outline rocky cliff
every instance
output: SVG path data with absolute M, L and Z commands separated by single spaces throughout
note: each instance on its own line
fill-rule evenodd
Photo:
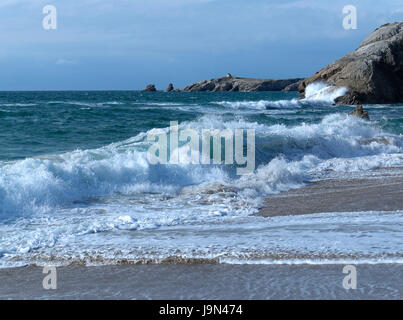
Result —
M 330 85 L 347 88 L 347 93 L 336 100 L 336 104 L 359 104 L 366 103 L 370 104 L 389 103 L 399 103 L 403 102 L 403 23 L 396 22 L 383 25 L 368 36 L 361 44 L 359 48 L 315 73 L 312 77 L 305 80 L 300 83 L 299 88 L 301 98 L 305 97 L 305 89 L 310 83 L 317 82 L 324 82 Z

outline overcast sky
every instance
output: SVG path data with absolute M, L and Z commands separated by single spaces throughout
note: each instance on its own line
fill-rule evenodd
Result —
M 229 72 L 236 76 L 273 78 L 309 76 L 319 69 L 357 47 L 362 40 L 373 30 L 386 22 L 403 21 L 403 0 L 304 0 L 300 1 L 290 0 L 275 1 L 267 0 L 37 0 L 0 0 L 0 90 L 53 90 L 140 89 L 151 83 L 155 83 L 159 89 L 165 89 L 170 81 L 178 88 L 193 82 L 224 75 Z M 344 16 L 342 10 L 348 4 L 356 5 L 358 16 L 358 30 L 345 30 L 342 24 Z M 42 26 L 43 15 L 42 10 L 49 3 L 57 8 L 57 30 L 44 30 Z

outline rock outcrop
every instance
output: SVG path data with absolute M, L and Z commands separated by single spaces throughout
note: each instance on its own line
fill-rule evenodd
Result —
M 358 117 L 365 120 L 370 120 L 368 112 L 363 110 L 363 106 L 362 105 L 358 105 L 354 110 L 349 113 L 350 115 Z
M 227 76 L 219 78 L 208 80 L 204 80 L 190 85 L 181 90 L 184 92 L 199 91 L 210 91 L 214 92 L 221 91 L 231 91 L 229 92 L 238 91 L 250 92 L 253 91 L 280 91 L 290 85 L 302 80 L 301 78 L 285 79 L 262 79 L 246 78 L 234 77 L 230 74 L 227 74 Z
M 282 91 L 288 92 L 289 91 L 298 91 L 298 90 L 300 83 L 304 80 L 300 80 L 300 81 L 293 83 L 285 87 Z
M 335 100 L 336 104 L 344 104 L 348 105 L 357 104 L 362 104 L 397 103 L 403 102 L 403 23 L 396 22 L 383 25 L 368 36 L 361 44 L 359 48 L 315 73 L 312 77 L 301 82 L 299 89 L 301 98 L 305 98 L 305 89 L 309 84 L 320 81 L 338 87 L 344 87 L 348 90 L 346 94 L 340 97 Z
M 164 91 L 169 92 L 170 92 L 174 91 L 174 87 L 172 83 L 169 83 L 169 84 L 166 90 Z
M 146 85 L 148 86 L 140 92 L 153 92 L 157 91 L 155 85 L 153 84 L 148 84 L 150 85 Z

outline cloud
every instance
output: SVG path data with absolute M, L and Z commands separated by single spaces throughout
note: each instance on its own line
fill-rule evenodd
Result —
M 392 11 L 392 15 L 393 14 L 403 13 L 403 8 L 399 8 L 397 9 Z
M 7 83 L 8 79 L 3 69 L 10 68 L 9 78 L 21 76 L 13 72 L 22 64 L 27 68 L 35 68 L 49 63 L 54 67 L 45 72 L 55 72 L 54 78 L 64 83 L 66 76 L 74 74 L 70 87 L 101 71 L 108 75 L 102 79 L 94 75 L 93 87 L 125 84 L 130 77 L 130 85 L 138 82 L 141 87 L 145 78 L 155 81 L 185 81 L 201 79 L 230 71 L 234 73 L 262 76 L 292 76 L 309 74 L 334 59 L 352 50 L 373 30 L 386 22 L 399 20 L 403 10 L 400 1 L 392 0 L 375 1 L 361 0 L 352 1 L 358 10 L 358 30 L 347 31 L 342 28 L 342 7 L 350 2 L 343 0 L 324 1 L 320 0 L 174 0 L 34 0 L 0 0 L 0 29 L 8 31 L 0 34 L 0 60 L 2 71 L 0 83 Z M 42 9 L 45 4 L 55 5 L 58 13 L 57 30 L 48 31 L 42 28 L 43 13 Z M 43 83 L 48 79 L 42 71 L 38 71 L 38 75 L 43 76 Z M 79 63 L 81 68 L 67 68 Z M 32 75 L 32 84 L 38 83 Z M 89 85 L 87 80 L 82 86 Z
M 56 65 L 70 65 L 77 64 L 77 61 L 73 60 L 66 59 L 62 58 L 59 58 L 58 60 L 57 58 Z

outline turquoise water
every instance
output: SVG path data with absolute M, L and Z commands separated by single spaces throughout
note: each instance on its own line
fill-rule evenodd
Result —
M 13 160 L 45 154 L 51 154 L 71 151 L 77 149 L 87 149 L 100 147 L 113 142 L 124 140 L 151 129 L 168 127 L 171 120 L 176 120 L 180 122 L 196 120 L 205 114 L 221 114 L 224 121 L 236 118 L 237 111 L 241 111 L 245 120 L 266 125 L 283 124 L 292 126 L 304 123 L 319 123 L 326 114 L 351 111 L 352 107 L 335 107 L 311 105 L 282 112 L 280 107 L 273 106 L 271 111 L 259 112 L 259 106 L 241 107 L 235 109 L 217 104 L 217 102 L 260 101 L 283 100 L 297 98 L 299 93 L 268 92 L 242 93 L 144 93 L 133 91 L 92 91 L 88 92 L 0 92 L 0 160 Z M 376 106 L 375 108 L 367 107 L 378 126 L 391 133 L 403 134 L 403 106 Z
M 77 262 L 88 264 L 116 263 L 122 260 L 160 262 L 167 257 L 219 259 L 232 262 L 268 261 L 279 255 L 282 261 L 299 261 L 300 257 L 331 261 L 347 257 L 368 262 L 384 258 L 401 260 L 402 240 L 391 237 L 388 231 L 403 232 L 403 212 L 376 212 L 356 214 L 353 229 L 349 214 L 266 219 L 249 216 L 261 207 L 265 196 L 301 186 L 314 179 L 339 178 L 372 174 L 373 170 L 382 167 L 398 167 L 403 165 L 403 105 L 382 105 L 364 106 L 372 116 L 369 122 L 348 116 L 351 106 L 334 106 L 332 94 L 321 93 L 300 101 L 296 92 L 216 93 L 143 93 L 135 91 L 86 92 L 0 92 L 0 265 L 7 266 L 46 262 L 50 259 L 62 264 Z M 152 129 L 169 127 L 170 121 L 179 121 L 179 130 L 190 128 L 200 132 L 204 129 L 255 129 L 256 170 L 248 176 L 236 176 L 233 165 L 152 165 L 145 156 L 150 144 L 145 139 Z M 312 236 L 312 224 L 323 231 Z M 334 231 L 333 224 L 340 225 L 339 231 Z M 363 236 L 355 241 L 357 233 Z M 377 232 L 367 233 L 368 228 Z

